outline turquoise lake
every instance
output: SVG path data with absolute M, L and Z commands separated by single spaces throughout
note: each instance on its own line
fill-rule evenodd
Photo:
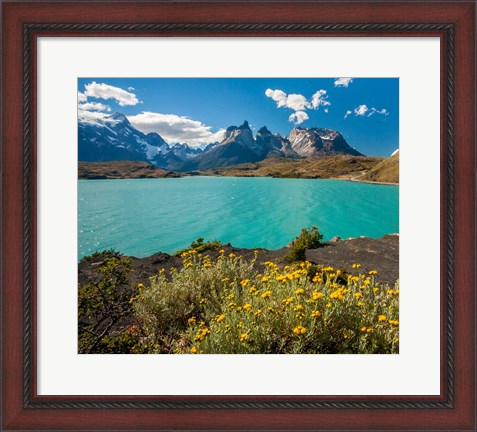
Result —
M 170 253 L 186 247 L 198 237 L 229 243 L 236 247 L 277 249 L 285 246 L 298 235 L 302 227 L 316 225 L 327 241 L 337 235 L 343 238 L 363 236 L 377 238 L 387 234 L 399 232 L 399 187 L 334 180 L 256 178 L 231 177 L 186 177 L 182 178 L 119 180 L 79 180 L 78 185 L 78 259 L 93 252 L 112 248 L 126 255 L 144 257 L 160 251 Z

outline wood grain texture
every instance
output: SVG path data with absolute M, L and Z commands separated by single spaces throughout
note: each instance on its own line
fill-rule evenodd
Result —
M 5 2 L 3 6 L 3 55 L 2 180 L 2 387 L 3 429 L 109 429 L 113 430 L 194 429 L 202 430 L 223 429 L 275 429 L 364 430 L 379 429 L 475 430 L 475 98 L 475 2 L 347 3 L 343 2 L 271 3 L 267 2 L 219 3 L 160 3 L 115 3 Z M 35 388 L 31 388 L 33 404 L 27 409 L 29 398 L 24 401 L 23 348 L 23 293 L 25 262 L 32 263 L 32 297 L 34 301 L 36 285 L 36 205 L 35 90 L 31 92 L 32 116 L 32 165 L 26 167 L 23 154 L 24 100 L 23 71 L 24 59 L 23 38 L 24 24 L 31 23 L 132 23 L 451 23 L 454 29 L 453 141 L 452 158 L 455 167 L 453 178 L 449 178 L 445 163 L 442 167 L 442 220 L 446 222 L 449 181 L 452 185 L 454 256 L 455 269 L 453 285 L 455 289 L 453 315 L 454 334 L 458 335 L 454 342 L 454 408 L 414 409 L 349 409 L 343 408 L 291 409 L 295 402 L 329 401 L 331 407 L 336 403 L 366 401 L 370 407 L 373 402 L 444 401 L 448 395 L 435 398 L 415 397 L 390 398 L 310 397 L 302 398 L 280 397 L 245 398 L 227 397 L 183 398 L 79 397 L 35 397 Z M 282 404 L 282 409 L 114 409 L 114 402 L 140 401 L 206 402 L 211 406 L 242 406 L 246 401 Z M 72 399 L 94 407 L 95 402 L 111 403 L 111 409 L 57 409 Z M 371 29 L 345 33 L 348 35 L 423 35 L 418 32 L 397 31 L 381 33 Z M 449 134 L 442 109 L 442 161 L 449 157 L 445 150 Z M 254 31 L 247 35 L 283 35 L 296 36 L 296 31 Z M 74 31 L 52 31 L 51 27 L 34 33 L 45 35 L 79 35 Z M 446 261 L 446 232 L 444 222 L 441 233 L 443 268 Z M 23 200 L 25 191 L 29 196 L 26 216 L 31 216 L 32 226 L 25 225 Z M 128 32 L 103 30 L 88 35 L 132 35 Z M 25 227 L 31 229 L 32 244 L 24 251 Z M 449 93 L 443 84 L 441 94 L 444 108 L 449 101 Z M 218 34 L 215 30 L 204 32 L 193 31 L 180 34 Z M 445 267 L 442 274 L 442 295 L 445 300 Z M 328 31 L 326 35 L 344 35 L 342 31 Z M 24 182 L 25 169 L 29 172 L 30 184 Z M 133 35 L 148 35 L 156 33 L 144 31 Z M 446 335 L 444 318 L 441 334 Z M 238 33 L 230 31 L 219 35 L 232 35 Z M 447 72 L 443 64 L 443 83 Z M 175 35 L 173 30 L 160 35 Z M 35 325 L 30 336 L 35 340 Z M 317 35 L 312 31 L 301 34 Z M 447 376 L 443 367 L 443 380 Z M 443 307 L 443 319 L 447 310 Z

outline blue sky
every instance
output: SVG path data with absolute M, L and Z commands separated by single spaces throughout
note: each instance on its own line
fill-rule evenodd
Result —
M 79 115 L 99 118 L 117 111 L 124 113 L 135 127 L 144 132 L 157 131 L 168 143 L 185 142 L 192 146 L 197 146 L 220 140 L 224 129 L 231 125 L 240 125 L 244 120 L 248 120 L 254 133 L 264 125 L 272 132 L 288 136 L 293 127 L 321 127 L 339 130 L 352 147 L 367 155 L 388 156 L 399 147 L 399 78 L 188 78 L 80 78 L 78 83 Z

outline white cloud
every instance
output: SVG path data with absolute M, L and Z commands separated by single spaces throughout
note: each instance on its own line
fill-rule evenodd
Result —
M 135 88 L 131 86 L 130 86 L 126 89 L 128 89 L 128 91 L 132 92 L 133 90 L 134 92 Z
M 330 112 L 329 111 L 328 108 L 324 109 L 325 114 L 326 113 Z
M 270 89 L 266 89 L 265 95 L 273 100 L 277 103 L 277 108 L 285 107 L 294 110 L 294 111 L 304 113 L 305 109 L 319 109 L 320 106 L 325 107 L 332 105 L 328 100 L 328 96 L 326 90 L 318 90 L 309 100 L 304 96 L 300 94 L 288 94 L 279 89 L 274 90 Z M 297 117 L 293 116 L 289 116 L 293 119 L 303 118 L 303 114 L 301 114 Z M 289 120 L 292 121 L 296 120 Z
M 309 119 L 309 117 L 306 112 L 302 111 L 297 111 L 289 116 L 289 122 L 293 122 L 294 124 L 298 125 L 305 121 Z
M 345 120 L 349 115 L 351 115 L 353 112 L 355 116 L 363 116 L 370 117 L 375 114 L 378 114 L 386 116 L 390 114 L 389 113 L 388 110 L 384 108 L 382 109 L 378 109 L 374 107 L 368 108 L 367 105 L 363 104 L 356 107 L 353 111 L 349 110 L 348 109 L 344 117 Z
M 173 114 L 164 114 L 152 112 L 143 112 L 133 116 L 127 116 L 130 123 L 139 130 L 145 133 L 155 132 L 162 136 L 169 144 L 179 143 L 186 143 L 193 147 L 197 147 L 206 144 L 217 142 L 222 140 L 224 136 L 225 130 L 221 129 L 215 133 L 211 131 L 212 127 L 205 125 L 199 121 L 193 120 L 187 117 L 180 116 Z
M 277 108 L 285 107 L 292 109 L 296 111 L 300 111 L 310 107 L 310 103 L 307 101 L 306 97 L 300 94 L 292 94 L 288 95 L 281 90 L 277 89 L 278 90 L 266 89 L 265 95 L 270 98 L 277 102 Z
M 331 104 L 328 100 L 328 98 L 326 90 L 320 89 L 314 94 L 313 95 L 311 99 L 311 103 L 314 109 L 319 109 L 320 106 L 330 106 Z
M 122 89 L 118 87 L 111 86 L 103 83 L 98 83 L 94 82 L 85 85 L 85 89 L 84 93 L 87 97 L 91 97 L 105 99 L 115 99 L 120 106 L 125 106 L 136 105 L 140 102 L 134 93 L 131 93 Z
M 286 107 L 292 109 L 296 111 L 302 111 L 305 109 L 310 107 L 310 103 L 307 101 L 306 97 L 300 94 L 291 94 L 287 96 L 286 103 Z
M 365 104 L 362 104 L 355 108 L 354 111 L 355 115 L 359 116 L 363 116 L 369 109 L 368 108 Z
M 85 102 L 87 101 L 87 97 L 84 93 L 78 92 L 78 102 Z
M 349 85 L 349 84 L 353 82 L 353 79 L 351 78 L 337 78 L 334 82 L 334 86 L 337 87 L 346 87 L 346 89 Z
M 278 108 L 283 107 L 286 105 L 287 94 L 281 90 L 276 90 L 268 89 L 265 91 L 265 95 L 270 98 L 277 102 L 277 106 Z
M 94 111 L 90 111 L 84 110 L 80 108 L 78 111 L 78 121 L 81 123 L 87 123 L 95 125 L 102 124 L 102 121 L 106 118 L 110 115 L 103 112 Z
M 82 110 L 103 111 L 111 111 L 110 107 L 101 103 L 93 102 L 88 102 L 77 105 L 79 106 L 77 107 Z
M 387 116 L 390 113 L 385 109 L 383 109 L 379 110 L 373 107 L 372 107 L 368 115 L 366 116 L 368 117 L 372 116 L 374 114 L 378 114 Z

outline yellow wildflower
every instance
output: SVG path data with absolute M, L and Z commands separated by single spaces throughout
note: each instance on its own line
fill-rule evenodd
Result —
M 319 317 L 321 314 L 319 310 L 314 310 L 311 315 L 313 316 L 311 317 Z
M 247 303 L 245 305 L 244 303 L 243 309 L 247 311 L 250 311 L 252 309 L 252 305 Z
M 370 275 L 376 275 L 378 272 L 376 270 L 372 270 L 367 273 Z
M 188 324 L 191 325 L 195 325 L 196 323 L 196 317 L 190 317 L 188 320 Z
M 261 294 L 261 298 L 266 299 L 264 298 L 269 298 L 271 296 L 272 292 L 269 290 Z
M 230 258 L 234 258 L 235 256 L 235 254 L 234 253 L 230 253 L 229 256 Z
M 301 335 L 306 333 L 307 329 L 304 327 L 300 325 L 293 329 L 293 332 L 298 335 Z
M 296 295 L 300 295 L 304 294 L 305 291 L 303 290 L 305 289 L 299 288 L 295 290 L 295 293 Z
M 243 333 L 241 334 L 240 335 L 240 342 L 245 342 L 249 340 L 249 335 L 247 333 Z
M 198 352 L 197 348 L 194 346 L 192 346 L 190 350 L 190 353 L 195 354 Z
M 223 322 L 225 320 L 225 316 L 223 315 L 218 315 L 216 319 L 217 322 L 220 323 L 218 322 Z
M 379 315 L 378 317 L 378 321 L 380 322 L 388 320 L 386 319 L 388 318 L 384 315 Z
M 241 287 L 246 287 L 249 283 L 250 282 L 249 279 L 245 279 L 243 280 L 239 283 L 243 286 Z
M 324 296 L 325 295 L 321 292 L 315 291 L 314 290 L 312 294 L 313 300 L 318 300 Z

